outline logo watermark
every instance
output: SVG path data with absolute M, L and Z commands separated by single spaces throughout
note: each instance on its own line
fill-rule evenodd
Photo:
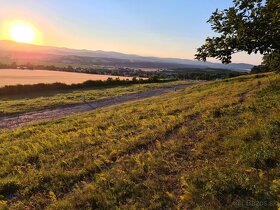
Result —
M 277 206 L 276 202 L 274 201 L 267 201 L 263 200 L 265 201 L 248 200 L 245 200 L 241 201 L 234 201 L 233 204 L 235 207 L 273 207 Z

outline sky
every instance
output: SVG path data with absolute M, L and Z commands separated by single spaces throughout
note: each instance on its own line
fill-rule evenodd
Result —
M 0 39 L 9 39 L 8 32 L 8 26 L 18 21 L 23 22 L 31 26 L 36 32 L 35 44 L 51 46 L 65 47 L 69 48 L 112 51 L 149 56 L 180 58 L 193 59 L 197 48 L 203 44 L 206 37 L 215 35 L 211 30 L 210 24 L 206 23 L 212 13 L 217 8 L 224 9 L 232 5 L 231 0 L 160 0 L 0 0 Z M 233 56 L 233 62 L 241 62 L 255 64 L 261 63 L 261 55 L 253 55 L 249 56 L 244 53 L 240 53 Z

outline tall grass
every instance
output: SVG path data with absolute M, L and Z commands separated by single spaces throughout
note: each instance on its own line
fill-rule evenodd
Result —
M 10 131 L 0 133 L 0 196 L 2 208 L 13 209 L 31 208 L 36 209 L 204 209 L 276 209 L 279 202 L 280 149 L 279 145 L 280 115 L 280 76 L 269 74 L 257 78 L 253 75 L 192 87 L 157 97 L 110 108 L 106 108 L 63 119 Z

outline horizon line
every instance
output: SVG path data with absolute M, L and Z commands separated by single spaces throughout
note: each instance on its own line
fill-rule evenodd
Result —
M 0 42 L 9 42 L 17 44 L 35 46 L 40 47 L 44 47 L 55 48 L 71 50 L 84 51 L 98 52 L 98 51 L 110 53 L 117 53 L 125 55 L 134 56 L 138 56 L 144 58 L 151 58 L 168 59 L 172 59 L 187 60 L 196 62 L 201 63 L 211 63 L 224 65 L 235 64 L 247 64 L 257 66 L 257 64 L 248 63 L 242 62 L 234 62 L 227 64 L 223 64 L 222 62 L 216 61 L 199 61 L 195 59 L 178 57 L 164 57 L 153 55 L 148 55 L 131 53 L 127 52 L 115 51 L 108 51 L 100 49 L 95 49 L 77 48 L 73 48 L 62 46 L 45 45 L 43 44 L 29 43 L 19 42 L 12 40 L 8 40 L 2 39 L 4 40 L 0 40 Z

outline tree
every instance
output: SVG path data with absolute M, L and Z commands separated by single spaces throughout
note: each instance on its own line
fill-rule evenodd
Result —
M 262 65 L 263 65 L 267 68 L 268 68 L 269 71 L 276 71 L 280 72 L 280 51 L 278 50 L 277 50 L 273 52 L 264 56 L 263 59 Z
M 9 66 L 13 69 L 16 69 L 18 66 L 16 62 L 14 62 Z
M 272 71 L 267 67 L 263 65 L 257 65 L 259 66 L 255 66 L 251 69 L 250 73 L 255 74 L 267 72 L 268 72 Z
M 211 25 L 213 30 L 221 36 L 209 38 L 207 38 L 205 44 L 198 48 L 197 53 L 195 56 L 198 60 L 206 61 L 207 57 L 214 57 L 226 64 L 231 62 L 232 54 L 243 51 L 247 52 L 248 54 L 255 53 L 259 53 L 264 55 L 264 63 L 268 60 L 273 59 L 277 57 L 279 62 L 280 36 L 280 0 L 233 0 L 234 6 L 231 7 L 222 11 L 216 10 L 212 15 L 208 21 Z

